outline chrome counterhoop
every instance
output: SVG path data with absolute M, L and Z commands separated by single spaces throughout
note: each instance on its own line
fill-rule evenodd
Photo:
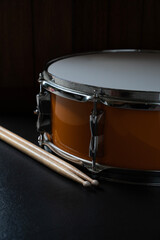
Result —
M 42 85 L 44 89 L 52 93 L 61 97 L 62 97 L 72 100 L 82 102 L 86 102 L 92 99 L 92 96 L 87 95 L 81 92 L 76 91 L 59 85 L 53 82 L 45 81 L 46 80 L 42 81 Z
M 84 167 L 93 172 L 97 173 L 105 169 L 107 169 L 107 167 L 103 165 L 101 165 L 97 163 L 95 163 L 95 166 L 97 166 L 93 169 L 92 163 L 93 162 L 85 159 L 80 158 L 69 153 L 64 151 L 56 146 L 54 144 L 47 140 L 44 140 L 40 143 L 39 143 L 42 147 L 42 145 L 47 147 L 48 148 L 54 153 L 63 158 L 71 162 L 75 163 Z M 43 139 L 45 139 L 45 134 L 44 132 Z
M 42 73 L 40 79 L 43 88 L 52 93 L 56 95 L 76 101 L 82 102 L 93 101 L 94 97 L 94 92 L 97 92 L 98 96 L 98 101 L 105 105 L 118 108 L 129 109 L 143 110 L 154 111 L 160 111 L 160 92 L 145 91 L 127 90 L 116 89 L 102 88 L 94 86 L 68 81 L 60 78 L 49 73 L 48 70 L 49 65 L 60 60 L 71 57 L 76 56 L 92 54 L 98 53 L 96 54 L 111 53 L 123 52 L 154 53 L 160 53 L 160 51 L 124 49 L 121 50 L 108 50 L 104 51 L 87 53 L 76 55 L 72 55 L 64 57 L 59 58 L 49 62 L 46 67 L 46 68 Z
M 89 86 L 90 87 L 90 91 L 85 91 L 85 87 L 88 89 L 88 85 L 84 85 L 84 91 L 80 91 L 76 90 L 73 88 L 65 87 L 61 85 L 60 85 L 53 80 L 41 79 L 41 83 L 43 88 L 49 92 L 59 96 L 62 97 L 72 100 L 76 101 L 81 102 L 93 101 L 94 97 L 94 94 L 95 90 L 98 94 L 98 98 L 97 96 L 98 101 L 105 105 L 118 108 L 129 109 L 145 110 L 154 111 L 160 111 L 160 93 L 158 92 L 150 92 L 138 91 L 120 90 L 106 89 L 102 89 L 95 87 Z M 68 85 L 72 84 L 67 82 Z M 82 88 L 82 84 L 81 87 L 79 88 Z
M 64 151 L 59 148 L 49 141 L 48 140 L 46 134 L 44 133 L 42 142 L 39 144 L 45 146 L 51 150 L 53 152 L 59 156 L 71 162 L 75 163 L 84 167 L 93 173 L 95 173 L 100 177 L 105 180 L 112 182 L 126 183 L 131 184 L 141 185 L 154 186 L 160 186 L 160 171 L 156 170 L 139 170 L 123 168 L 116 167 L 110 166 L 106 166 L 95 163 L 97 168 L 93 169 L 92 166 L 92 162 L 75 156 Z

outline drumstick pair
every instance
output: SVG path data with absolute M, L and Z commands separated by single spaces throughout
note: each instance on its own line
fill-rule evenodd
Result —
M 55 156 L 49 153 L 32 143 L 17 135 L 6 129 L 1 126 L 0 127 L 0 139 L 6 142 L 21 151 L 38 161 L 60 174 L 73 180 L 81 184 L 86 187 L 93 185 L 96 186 L 99 184 L 97 180 L 94 180 L 76 168 L 70 164 Z

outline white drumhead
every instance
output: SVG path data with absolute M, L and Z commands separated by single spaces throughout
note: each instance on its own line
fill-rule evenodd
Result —
M 101 88 L 107 88 L 124 90 L 147 91 L 160 92 L 160 53 L 155 52 L 151 53 L 143 52 L 110 52 L 106 53 L 101 53 L 85 55 L 75 56 L 59 60 L 51 64 L 48 68 L 48 72 L 57 77 L 58 78 L 68 81 L 81 84 L 100 87 Z

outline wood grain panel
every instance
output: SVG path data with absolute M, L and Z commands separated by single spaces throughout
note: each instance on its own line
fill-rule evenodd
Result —
M 78 52 L 89 51 L 105 49 L 107 48 L 107 36 L 108 16 L 108 1 L 104 0 L 98 1 L 100 0 L 84 0 L 78 1 L 80 0 L 77 0 L 73 1 L 73 52 Z
M 123 48 L 140 48 L 141 46 L 141 38 L 142 20 L 143 4 L 143 0 L 136 0 L 132 1 L 124 0 L 111 0 L 110 2 L 109 17 L 109 28 L 108 37 L 109 47 L 110 49 Z
M 30 2 L 27 0 L 23 1 L 19 0 L 12 1 L 6 0 L 2 0 L 0 3 L 0 25 L 1 35 L 0 40 L 1 66 L 0 70 L 1 82 L 1 86 L 9 87 L 14 86 L 32 86 L 33 69 L 32 58 L 32 45 L 31 28 L 32 30 L 31 21 Z
M 144 1 L 144 9 L 142 21 L 143 21 L 142 36 L 142 47 L 145 49 L 160 49 L 160 1 L 158 0 L 147 0 L 149 1 Z
M 29 98 L 27 90 L 33 87 L 33 70 L 32 47 L 32 33 L 31 10 L 30 1 L 26 0 L 16 0 L 12 1 L 6 0 L 0 0 L 0 30 L 1 34 L 0 41 L 0 77 L 1 75 L 0 84 L 1 93 L 0 96 L 0 109 L 3 109 L 7 111 L 13 110 L 14 111 L 20 111 L 30 106 L 33 99 L 31 92 Z
M 72 4 L 71 0 L 63 0 L 59 1 L 55 0 L 47 0 L 49 1 L 44 0 L 38 1 L 40 0 L 34 0 L 33 7 L 34 41 L 34 45 L 35 65 L 36 79 L 40 71 L 41 73 L 45 64 L 50 60 L 58 56 L 67 55 L 65 54 L 71 53 L 72 49 Z

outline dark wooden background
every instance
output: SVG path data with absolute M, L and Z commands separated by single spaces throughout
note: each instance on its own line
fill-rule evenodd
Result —
M 2 112 L 23 113 L 32 113 L 35 108 L 35 96 L 38 89 L 37 79 L 46 62 L 56 57 L 71 53 L 106 49 L 129 48 L 152 49 L 160 49 L 160 0 L 22 0 L 1 0 L 0 3 L 0 115 Z

